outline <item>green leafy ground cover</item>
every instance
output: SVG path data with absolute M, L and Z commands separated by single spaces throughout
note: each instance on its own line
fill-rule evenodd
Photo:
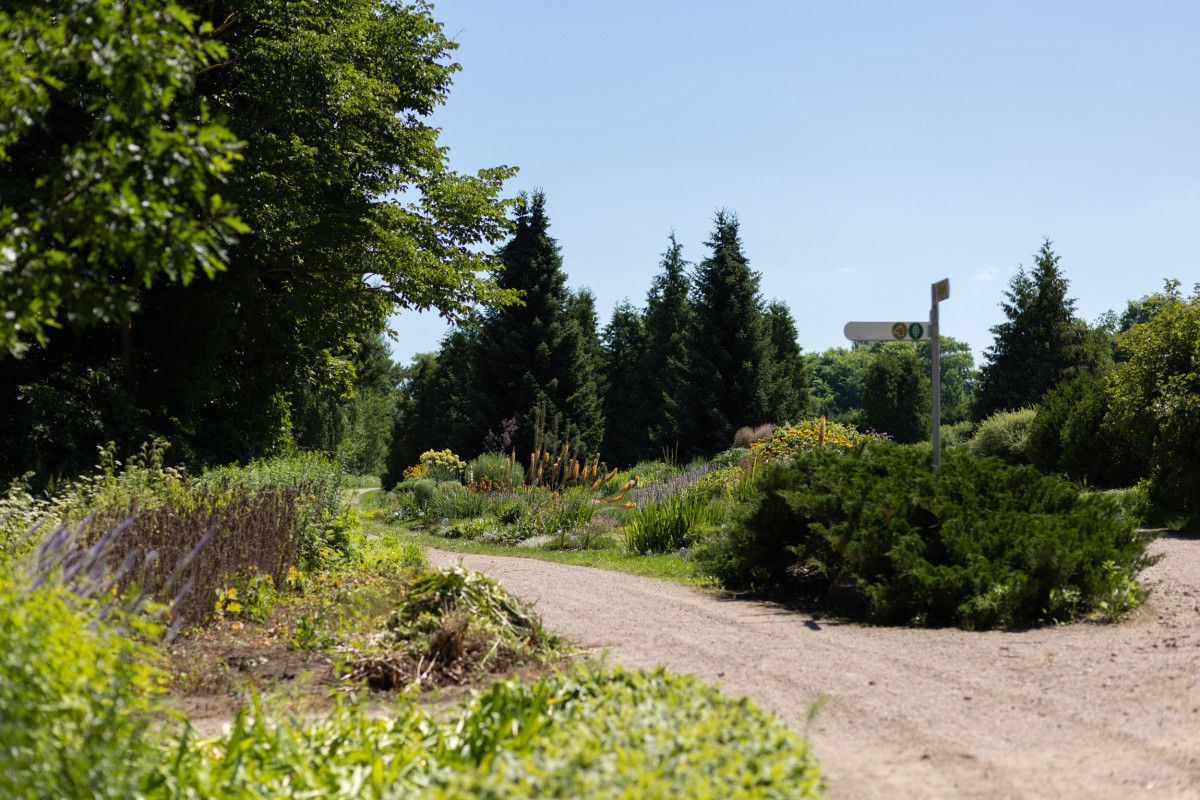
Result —
M 365 520 L 344 506 L 336 510 L 340 548 L 321 547 L 317 564 L 298 561 L 282 581 L 234 571 L 215 578 L 213 609 L 204 625 L 188 625 L 168 644 L 160 641 L 170 614 L 134 587 L 118 588 L 121 536 L 61 524 L 30 558 L 6 561 L 0 581 L 0 738 L 7 746 L 0 764 L 0 797 L 544 797 L 815 797 L 821 794 L 819 771 L 806 745 L 772 716 L 683 677 L 567 665 L 563 645 L 542 629 L 538 619 L 487 577 L 460 569 L 428 571 L 421 546 L 403 528 Z M 194 695 L 225 699 L 232 723 L 226 734 L 205 737 L 165 712 Z M 292 464 L 215 474 L 189 485 L 259 488 L 291 480 L 300 468 Z M 442 696 L 438 687 L 473 686 L 474 696 L 461 706 L 426 709 L 423 701 Z M 676 556 L 639 557 L 613 550 L 593 550 L 651 563 Z M 63 567 L 83 562 L 81 573 Z
M 532 680 L 494 682 L 458 709 L 437 713 L 423 710 L 412 693 L 399 693 L 382 718 L 365 692 L 345 694 L 314 722 L 279 716 L 255 693 L 222 736 L 199 738 L 186 721 L 180 726 L 161 722 L 165 690 L 171 686 L 151 623 L 132 602 L 104 619 L 100 600 L 81 598 L 60 580 L 35 586 L 19 575 L 0 582 L 0 638 L 6 645 L 0 666 L 0 732 L 6 747 L 0 763 L 0 795 L 7 797 L 257 798 L 262 797 L 396 798 L 539 797 L 681 797 L 781 798 L 821 796 L 820 773 L 805 743 L 773 717 L 744 700 L 731 700 L 689 678 L 587 666 L 569 668 Z M 534 616 L 486 577 L 462 570 L 413 573 L 401 582 L 400 598 L 388 604 L 387 643 L 396 652 L 421 648 L 423 660 L 459 656 L 471 643 L 470 624 L 490 636 L 492 653 L 507 640 L 538 650 L 555 644 Z M 245 607 L 229 611 L 234 618 L 248 612 Z M 371 674 L 362 674 L 360 685 L 371 685 Z

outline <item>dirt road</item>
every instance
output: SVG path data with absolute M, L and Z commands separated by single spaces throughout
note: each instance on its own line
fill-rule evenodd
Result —
M 661 665 L 721 686 L 729 695 L 750 697 L 810 739 L 835 800 L 918 798 L 1161 798 L 1200 799 L 1200 540 L 1167 537 L 1152 546 L 1165 557 L 1142 576 L 1154 594 L 1131 619 L 1116 625 L 1084 624 L 1026 631 L 970 633 L 954 630 L 887 629 L 834 623 L 757 603 L 727 600 L 666 582 L 530 559 L 430 552 L 435 565 L 459 563 L 492 576 L 518 597 L 534 602 L 548 627 L 581 645 L 607 651 L 611 661 L 636 669 Z M 813 724 L 807 722 L 809 708 L 821 698 L 826 699 Z

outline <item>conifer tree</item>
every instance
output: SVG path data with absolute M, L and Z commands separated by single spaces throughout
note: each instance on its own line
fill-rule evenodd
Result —
M 773 300 L 766 308 L 766 320 L 770 345 L 771 372 L 773 380 L 768 388 L 768 402 L 772 421 L 779 423 L 796 420 L 808 410 L 809 390 L 805 358 L 799 345 L 795 322 L 787 305 L 780 300 Z
M 981 369 L 974 414 L 976 420 L 982 420 L 998 411 L 1036 404 L 1045 393 L 1063 379 L 1100 368 L 1105 357 L 1083 322 L 1074 317 L 1075 300 L 1067 297 L 1068 282 L 1058 268 L 1060 257 L 1051 250 L 1052 241 L 1045 239 L 1035 258 L 1034 269 L 1028 273 L 1022 268 L 1010 283 L 1006 296 L 1008 301 L 1001 304 L 1008 321 L 990 328 L 996 339 L 985 355 L 985 363 Z
M 650 399 L 656 387 L 653 377 L 646 368 L 651 352 L 648 347 L 644 319 L 639 310 L 627 300 L 615 306 L 611 320 L 604 330 L 604 370 L 606 389 L 604 397 L 605 437 L 602 452 L 611 465 L 630 466 L 645 455 L 648 442 L 647 433 Z
M 694 322 L 690 331 L 685 374 L 687 379 L 686 422 L 690 429 L 683 450 L 693 455 L 712 455 L 729 447 L 738 427 L 770 422 L 768 391 L 772 377 L 767 333 L 759 287 L 759 274 L 751 270 L 742 250 L 737 216 L 723 209 L 716 214 L 714 231 L 707 244 L 713 252 L 698 265 L 693 288 Z
M 692 286 L 687 270 L 689 263 L 682 258 L 682 247 L 671 233 L 669 246 L 661 262 L 662 271 L 653 278 L 647 297 L 645 320 L 646 353 L 643 365 L 647 389 L 645 393 L 646 424 L 640 458 L 655 455 L 659 448 L 678 445 L 684 433 L 685 401 L 688 391 L 685 372 L 687 340 L 693 317 L 690 295 Z
M 515 437 L 521 459 L 533 450 L 538 405 L 545 402 L 547 419 L 561 418 L 579 440 L 582 452 L 594 452 L 603 437 L 603 419 L 594 364 L 579 316 L 587 305 L 568 291 L 558 244 L 550 234 L 543 192 L 519 196 L 515 228 L 511 239 L 497 253 L 503 269 L 495 276 L 498 288 L 523 292 L 523 305 L 489 310 L 484 321 L 476 373 L 478 393 L 490 426 L 504 419 L 516 418 L 518 427 Z M 594 300 L 590 307 L 591 329 L 595 331 Z
M 880 432 L 888 433 L 898 442 L 909 444 L 928 440 L 931 428 L 931 401 L 930 380 L 924 361 L 913 347 L 878 350 L 869 365 L 863 392 L 863 424 Z

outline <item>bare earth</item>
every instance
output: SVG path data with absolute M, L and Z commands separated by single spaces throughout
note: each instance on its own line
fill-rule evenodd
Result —
M 1116 625 L 1086 624 L 1012 632 L 969 633 L 953 629 L 892 629 L 833 623 L 759 603 L 729 600 L 662 581 L 530 559 L 429 552 L 432 563 L 442 566 L 458 563 L 496 578 L 514 595 L 535 603 L 548 628 L 629 668 L 665 667 L 720 686 L 730 696 L 748 696 L 809 739 L 824 769 L 830 797 L 839 800 L 882 798 L 1200 798 L 1200 540 L 1167 536 L 1151 546 L 1165 557 L 1142 576 L 1153 592 L 1145 605 L 1128 620 Z M 820 698 L 827 698 L 813 723 L 807 723 L 809 708 Z

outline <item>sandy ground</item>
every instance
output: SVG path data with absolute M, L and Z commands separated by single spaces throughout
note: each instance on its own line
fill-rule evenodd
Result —
M 665 667 L 720 686 L 728 695 L 748 696 L 809 738 L 824 769 L 830 797 L 839 800 L 883 798 L 1200 798 L 1200 541 L 1168 536 L 1151 546 L 1165 556 L 1142 576 L 1153 595 L 1130 619 L 1115 625 L 1087 624 L 1011 632 L 875 628 L 835 623 L 759 603 L 728 600 L 666 582 L 524 558 L 482 556 L 430 551 L 435 565 L 462 564 L 498 579 L 511 593 L 534 604 L 550 629 L 629 668 Z M 810 724 L 809 711 L 819 699 L 824 703 Z

